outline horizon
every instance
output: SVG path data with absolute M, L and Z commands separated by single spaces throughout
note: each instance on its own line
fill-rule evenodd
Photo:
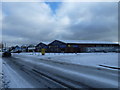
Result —
M 2 44 L 7 47 L 10 48 L 8 47 L 16 46 L 29 45 L 27 46 L 32 45 L 34 45 L 35 46 L 39 44 L 40 43 L 44 43 L 45 44 L 46 42 L 49 43 L 45 45 L 47 45 L 56 40 L 52 40 L 50 41 L 41 41 L 37 43 L 32 43 L 26 44 L 28 43 L 24 44 L 26 43 L 22 44 L 17 44 L 11 45 L 7 45 L 7 43 L 0 43 L 1 44 Z M 80 41 L 81 44 L 81 41 L 82 41 L 95 42 L 93 43 L 97 42 L 95 43 L 101 42 L 106 43 L 104 42 L 109 43 L 119 44 L 120 46 L 120 42 L 116 42 L 108 41 L 100 41 L 90 40 L 60 40 L 56 39 L 59 41 L 63 41 L 61 42 L 65 41 Z M 66 43 L 67 43 L 68 42 L 66 42 Z M 74 43 L 75 42 L 73 42 L 73 43 Z

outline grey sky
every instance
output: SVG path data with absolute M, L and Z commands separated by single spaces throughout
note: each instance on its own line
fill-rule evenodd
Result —
M 32 43 L 36 44 L 42 41 L 51 41 L 56 39 L 73 40 L 93 40 L 112 41 L 118 41 L 118 3 L 110 2 L 95 2 L 90 2 L 92 3 L 86 2 L 75 3 L 73 2 L 66 2 L 60 3 L 59 7 L 56 7 L 56 13 L 52 13 L 54 12 L 52 10 L 55 8 L 51 8 L 49 4 L 44 3 L 32 3 L 25 3 L 15 2 L 17 3 L 12 3 L 6 2 L 8 3 L 3 3 L 2 8 L 2 28 L 3 26 L 2 31 L 3 42 L 5 42 L 9 44 L 10 45 L 21 44 L 19 45 Z

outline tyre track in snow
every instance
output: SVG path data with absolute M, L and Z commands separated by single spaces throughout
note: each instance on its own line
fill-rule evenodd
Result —
M 37 67 L 36 69 L 34 64 L 32 64 L 26 63 L 26 65 L 23 61 L 22 63 L 21 60 L 17 58 L 11 57 L 13 58 L 9 58 L 10 63 L 14 64 L 15 66 L 19 67 L 20 71 L 21 70 L 36 80 L 36 81 L 41 82 L 47 87 L 45 88 L 85 88 L 87 89 L 91 87 L 88 87 L 88 86 L 78 82 L 74 81 L 70 79 L 67 79 L 67 78 L 56 75 L 51 75 L 51 74 L 39 69 L 39 71 Z M 7 60 L 8 62 L 8 59 Z
M 20 74 L 21 73 L 20 70 L 25 73 L 27 74 L 36 81 L 38 81 L 36 82 L 44 85 L 41 87 L 36 87 L 39 88 L 49 88 L 47 89 L 54 88 L 73 88 L 73 87 L 68 85 L 64 83 L 54 79 L 55 78 L 49 77 L 50 76 L 43 74 L 45 73 L 42 73 L 39 71 L 32 68 L 30 67 L 32 66 L 23 65 L 19 63 L 16 61 L 17 59 L 15 61 L 15 58 L 3 58 L 5 63 L 9 65 L 10 65 L 10 67 Z M 24 75 L 23 78 L 25 78 Z M 18 69 L 15 69 L 16 68 Z M 19 71 L 16 71 L 17 70 Z

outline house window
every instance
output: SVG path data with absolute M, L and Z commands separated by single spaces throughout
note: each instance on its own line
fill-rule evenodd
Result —
M 66 45 L 60 45 L 60 48 L 66 48 Z

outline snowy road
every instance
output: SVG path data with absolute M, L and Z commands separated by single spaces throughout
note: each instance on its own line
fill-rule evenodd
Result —
M 51 78 L 48 77 L 43 74 L 38 73 L 33 69 L 33 65 L 30 65 L 32 64 L 22 62 L 22 63 L 17 62 L 17 60 L 21 60 L 17 58 L 18 59 L 14 58 L 3 58 L 4 62 L 3 68 L 5 69 L 3 70 L 6 78 L 7 83 L 8 82 L 9 82 L 8 84 L 8 88 L 57 88 L 62 87 L 64 88 L 65 86 L 61 84 L 60 84 L 56 81 L 51 79 Z M 8 78 L 9 81 L 7 81 Z
M 58 62 L 41 58 L 33 57 L 18 55 L 14 55 L 13 57 L 9 58 L 3 58 L 3 71 L 5 75 L 7 83 L 9 88 L 60 88 L 58 87 L 67 88 L 107 88 L 117 88 L 118 86 L 118 69 L 111 69 L 103 67 L 88 66 L 82 65 L 77 65 L 72 63 L 62 62 Z M 10 78 L 12 79 L 9 80 L 9 77 Z M 7 80 L 8 79 L 8 82 Z

